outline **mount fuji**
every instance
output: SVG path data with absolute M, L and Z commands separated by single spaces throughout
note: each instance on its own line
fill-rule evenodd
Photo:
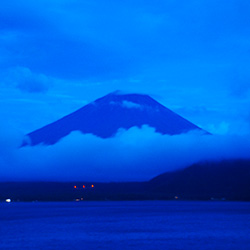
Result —
M 39 144 L 50 145 L 56 144 L 61 139 L 69 134 L 73 131 L 79 131 L 85 134 L 91 134 L 105 139 L 107 138 L 114 137 L 121 128 L 127 130 L 132 127 L 136 127 L 140 128 L 144 125 L 154 128 L 157 133 L 172 135 L 186 133 L 192 130 L 197 130 L 208 133 L 159 103 L 149 96 L 140 94 L 121 94 L 114 92 L 98 99 L 90 103 L 76 111 L 54 122 L 32 132 L 27 134 L 23 142 L 22 146 L 34 146 Z

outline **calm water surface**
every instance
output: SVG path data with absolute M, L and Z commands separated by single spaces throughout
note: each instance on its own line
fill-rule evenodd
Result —
M 135 201 L 131 202 L 81 202 L 11 203 L 0 203 L 0 250 L 11 249 L 92 249 L 185 249 L 250 249 L 250 203 L 238 202 L 195 202 L 173 201 Z

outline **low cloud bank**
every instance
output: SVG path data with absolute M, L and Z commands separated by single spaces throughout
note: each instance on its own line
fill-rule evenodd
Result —
M 90 134 L 82 134 L 76 131 L 64 138 L 57 144 L 50 146 L 41 146 L 18 148 L 21 143 L 22 135 L 5 132 L 0 141 L 0 164 L 1 168 L 0 177 L 0 181 L 25 181 L 29 180 L 56 181 L 73 181 L 77 180 L 109 182 L 110 181 L 141 181 L 148 180 L 162 173 L 182 168 L 196 162 L 208 160 L 218 160 L 240 158 L 250 158 L 250 141 L 248 137 L 244 136 L 230 136 L 202 135 L 196 132 L 172 136 L 155 133 L 154 129 L 144 125 L 141 129 L 134 127 L 126 131 L 121 129 L 115 138 L 103 139 Z

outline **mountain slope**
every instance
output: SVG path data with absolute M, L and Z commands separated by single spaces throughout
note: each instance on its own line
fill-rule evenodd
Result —
M 176 195 L 181 198 L 190 199 L 197 199 L 224 198 L 232 200 L 250 200 L 250 160 L 238 160 L 226 160 L 219 162 L 210 162 L 198 163 L 179 171 L 165 173 L 153 178 L 150 182 L 153 189 L 152 191 L 156 193 L 161 193 L 174 196 Z
M 196 129 L 201 130 L 200 128 L 165 107 L 147 95 L 133 94 L 127 94 L 123 95 L 112 93 L 99 99 L 62 118 L 57 121 L 32 132 L 27 135 L 27 137 L 22 146 L 42 144 L 51 145 L 57 143 L 62 138 L 66 136 L 73 131 L 80 131 L 83 133 L 90 133 L 102 138 L 107 138 L 115 136 L 115 135 L 120 128 L 127 129 L 135 126 L 140 128 L 143 125 L 147 125 L 154 128 L 159 133 L 172 135 L 184 133 Z

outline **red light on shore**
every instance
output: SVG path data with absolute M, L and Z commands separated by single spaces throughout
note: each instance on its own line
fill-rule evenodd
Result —
M 85 188 L 85 185 L 83 185 L 83 188 Z
M 94 185 L 92 183 L 91 188 L 94 188 Z
M 78 187 L 74 186 L 75 189 Z

